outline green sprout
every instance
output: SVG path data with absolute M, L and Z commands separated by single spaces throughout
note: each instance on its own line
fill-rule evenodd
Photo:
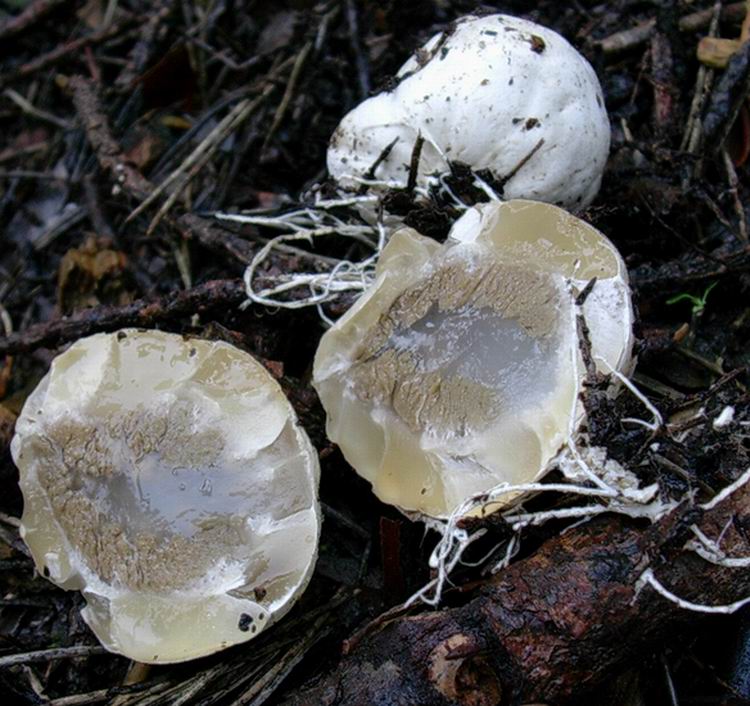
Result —
M 718 280 L 708 286 L 700 297 L 689 293 L 681 293 L 670 298 L 666 302 L 669 306 L 684 300 L 691 302 L 692 306 L 691 312 L 693 317 L 698 317 L 702 315 L 706 307 L 708 295 L 715 287 L 718 284 Z

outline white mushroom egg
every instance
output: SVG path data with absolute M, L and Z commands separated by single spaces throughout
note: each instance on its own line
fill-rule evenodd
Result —
M 595 229 L 556 206 L 519 200 L 475 206 L 457 221 L 443 246 L 407 228 L 397 231 L 381 255 L 374 284 L 322 338 L 314 363 L 314 383 L 327 414 L 327 433 L 357 472 L 372 484 L 377 497 L 406 511 L 444 519 L 466 499 L 503 483 L 520 484 L 537 480 L 585 417 L 579 396 L 586 373 L 580 350 L 577 317 L 582 313 L 589 327 L 593 357 L 603 372 L 626 369 L 631 359 L 633 313 L 624 263 L 612 243 Z M 580 309 L 575 298 L 594 277 L 594 286 Z
M 590 64 L 559 34 L 535 23 L 507 15 L 494 14 L 481 17 L 467 16 L 457 21 L 448 31 L 436 35 L 399 69 L 396 86 L 364 101 L 345 116 L 331 138 L 327 161 L 330 174 L 344 188 L 357 189 L 367 177 L 399 187 L 407 185 L 412 151 L 418 134 L 425 138 L 419 163 L 418 184 L 424 186 L 429 175 L 449 172 L 449 162 L 463 162 L 476 171 L 489 170 L 496 181 L 504 184 L 502 197 L 539 200 L 578 210 L 590 203 L 598 191 L 609 150 L 610 128 L 599 81 Z M 392 148 L 371 175 L 370 170 L 394 141 Z
M 87 601 L 82 617 L 107 649 L 142 662 L 156 663 L 189 660 L 250 639 L 289 610 L 309 581 L 317 554 L 320 520 L 317 492 L 319 470 L 317 456 L 278 383 L 252 356 L 226 343 L 192 339 L 157 331 L 126 330 L 81 339 L 54 360 L 49 372 L 26 401 L 10 448 L 19 470 L 24 504 L 21 531 L 40 572 L 62 588 L 80 590 Z

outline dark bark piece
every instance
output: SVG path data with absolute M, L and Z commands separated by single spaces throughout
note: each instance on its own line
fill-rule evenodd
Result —
M 637 580 L 649 566 L 663 585 L 686 600 L 713 605 L 731 603 L 750 594 L 750 571 L 718 567 L 683 549 L 694 522 L 710 537 L 716 538 L 729 521 L 722 548 L 730 557 L 750 554 L 750 544 L 744 534 L 750 523 L 750 488 L 746 485 L 709 512 L 684 506 L 655 525 L 644 528 L 620 517 L 601 517 L 545 543 L 537 553 L 502 572 L 466 606 L 387 621 L 380 630 L 361 639 L 330 675 L 312 686 L 291 695 L 284 705 L 318 704 L 344 706 L 363 704 L 390 706 L 413 704 L 479 706 L 540 701 L 558 703 L 595 686 L 615 669 L 638 655 L 647 647 L 696 619 L 696 615 L 678 607 L 647 586 L 637 593 Z
M 246 299 L 244 283 L 238 279 L 210 281 L 187 290 L 175 292 L 157 299 L 141 299 L 122 307 L 106 306 L 87 309 L 69 318 L 57 319 L 32 326 L 21 332 L 0 338 L 0 355 L 27 352 L 41 347 L 54 348 L 82 337 L 100 332 L 109 332 L 125 327 L 151 327 L 160 322 L 220 309 L 239 306 Z
M 115 87 L 123 91 L 130 90 L 155 53 L 159 43 L 168 30 L 165 25 L 177 3 L 172 0 L 160 0 L 143 26 L 139 40 L 130 51 L 127 58 L 127 63 L 115 82 Z
M 198 240 L 204 246 L 212 250 L 226 254 L 245 265 L 250 264 L 258 248 L 249 242 L 214 224 L 209 220 L 190 213 L 186 213 L 176 219 L 174 225 L 185 238 Z
M 665 33 L 657 31 L 652 35 L 650 48 L 651 62 L 651 76 L 654 95 L 652 113 L 652 120 L 656 134 L 662 137 L 666 137 L 675 124 L 680 125 L 676 109 L 679 104 L 677 90 L 675 86 L 673 53 L 669 38 Z
M 597 42 L 605 55 L 616 55 L 634 49 L 649 40 L 657 25 L 656 19 L 650 19 L 632 27 L 617 32 Z M 699 31 L 709 26 L 713 16 L 713 8 L 707 8 L 690 14 L 680 18 L 678 25 L 680 31 L 689 33 Z M 746 7 L 744 2 L 737 2 L 726 5 L 721 8 L 721 20 L 727 22 L 741 22 L 745 16 Z

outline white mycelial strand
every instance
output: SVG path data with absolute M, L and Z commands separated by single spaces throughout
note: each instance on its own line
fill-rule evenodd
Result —
M 349 223 L 330 213 L 332 209 L 373 203 L 378 197 L 348 195 L 338 199 L 317 200 L 313 206 L 278 215 L 216 213 L 215 217 L 220 220 L 256 225 L 286 232 L 269 240 L 256 254 L 243 274 L 248 299 L 245 306 L 254 303 L 272 307 L 295 309 L 316 306 L 322 319 L 329 325 L 333 324 L 320 306 L 335 299 L 344 292 L 362 292 L 374 282 L 376 264 L 389 235 L 383 224 Z M 294 248 L 295 254 L 331 267 L 326 271 L 292 273 L 262 278 L 275 283 L 262 289 L 256 286 L 257 273 L 275 250 L 284 251 L 290 243 L 303 241 L 313 245 L 316 239 L 330 237 L 354 240 L 372 249 L 372 254 L 358 261 L 325 257 Z M 307 294 L 297 295 L 291 300 L 287 295 L 301 288 L 307 290 Z
M 705 560 L 717 565 L 729 568 L 745 568 L 750 567 L 750 557 L 728 557 L 720 547 L 719 543 L 711 539 L 697 526 L 693 525 L 691 529 L 697 538 L 689 540 L 685 546 L 685 548 L 693 551 Z
M 636 592 L 633 601 L 634 603 L 640 593 L 646 585 L 650 586 L 666 599 L 686 610 L 694 612 L 714 614 L 731 614 L 739 610 L 746 605 L 750 603 L 750 597 L 745 598 L 730 604 L 711 606 L 704 604 L 691 602 L 680 597 L 675 594 L 668 589 L 656 578 L 652 569 L 648 568 L 641 575 L 636 584 Z
M 595 360 L 604 366 L 646 407 L 653 417 L 653 421 L 651 422 L 635 418 L 622 418 L 623 422 L 633 423 L 651 430 L 653 432 L 657 431 L 664 425 L 663 418 L 660 412 L 637 387 L 632 381 L 620 372 L 611 367 L 605 359 L 595 355 Z
M 437 572 L 437 576 L 407 600 L 404 605 L 411 605 L 418 601 L 434 606 L 440 603 L 442 592 L 450 575 L 468 546 L 479 537 L 458 527 L 460 520 L 468 514 L 489 506 L 504 496 L 515 493 L 558 492 L 597 498 L 602 502 L 539 512 L 521 512 L 516 505 L 500 514 L 511 527 L 515 534 L 503 560 L 493 567 L 494 572 L 507 567 L 520 544 L 520 532 L 524 527 L 540 525 L 552 519 L 567 519 L 580 518 L 584 521 L 606 512 L 613 512 L 636 518 L 648 518 L 652 523 L 663 517 L 676 507 L 677 501 L 664 502 L 659 497 L 657 484 L 640 487 L 635 476 L 618 464 L 609 463 L 604 452 L 600 453 L 584 444 L 571 421 L 566 445 L 550 462 L 549 467 L 558 467 L 570 483 L 549 483 L 501 484 L 484 493 L 473 496 L 457 507 L 446 521 L 432 520 L 428 526 L 440 533 L 441 537 L 430 558 L 430 566 Z M 654 421 L 634 420 L 655 432 L 664 424 L 662 414 L 630 380 L 597 357 L 653 415 Z M 750 470 L 713 500 L 718 502 L 750 479 Z M 594 488 L 580 483 L 586 481 L 592 482 Z
M 724 407 L 718 416 L 713 420 L 712 425 L 713 429 L 718 431 L 730 425 L 733 421 L 735 412 L 735 408 L 730 405 Z
M 588 519 L 605 512 L 612 512 L 656 521 L 674 508 L 677 503 L 661 501 L 658 497 L 658 486 L 654 484 L 645 488 L 593 487 L 571 483 L 544 483 L 536 482 L 519 484 L 503 483 L 488 491 L 471 497 L 455 509 L 446 521 L 432 519 L 426 520 L 427 526 L 442 535 L 432 554 L 428 565 L 436 571 L 436 576 L 404 603 L 405 607 L 421 602 L 434 607 L 440 603 L 443 591 L 450 578 L 450 574 L 461 561 L 462 556 L 470 545 L 487 532 L 482 528 L 473 533 L 459 527 L 459 523 L 466 515 L 491 506 L 509 494 L 524 493 L 556 492 L 600 499 L 600 503 L 588 504 L 561 509 L 536 512 L 523 512 L 516 506 L 500 513 L 515 533 L 507 547 L 505 557 L 491 569 L 495 572 L 507 567 L 520 545 L 519 533 L 524 527 L 540 525 L 552 519 L 569 518 L 583 518 Z M 576 457 L 581 458 L 581 453 L 568 446 L 551 462 L 551 466 L 579 466 Z M 606 472 L 601 467 L 600 471 L 603 476 Z M 627 478 L 625 485 L 631 482 L 631 478 Z
M 740 477 L 721 491 L 709 501 L 699 506 L 704 510 L 711 510 L 736 491 L 750 481 L 750 468 L 748 468 Z

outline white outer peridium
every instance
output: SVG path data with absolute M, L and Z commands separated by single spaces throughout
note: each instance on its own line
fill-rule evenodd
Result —
M 357 188 L 386 147 L 398 138 L 387 158 L 376 168 L 374 179 L 397 186 L 406 186 L 413 146 L 419 133 L 426 139 L 420 157 L 418 184 L 424 186 L 429 174 L 449 172 L 448 161 L 464 162 L 476 170 L 489 169 L 498 181 L 508 177 L 526 158 L 531 157 L 504 186 L 503 198 L 540 200 L 576 210 L 586 207 L 598 192 L 610 145 L 610 127 L 599 80 L 589 63 L 559 34 L 535 23 L 507 15 L 490 15 L 482 17 L 467 16 L 457 21 L 452 35 L 436 34 L 398 71 L 399 85 L 366 100 L 345 116 L 331 138 L 327 159 L 330 175 L 345 188 Z
M 316 452 L 277 382 L 253 357 L 223 342 L 191 339 L 158 331 L 128 329 L 112 334 L 99 334 L 80 340 L 52 361 L 51 369 L 27 399 L 16 426 L 10 450 L 19 471 L 24 504 L 21 532 L 40 572 L 62 588 L 81 591 L 87 602 L 81 616 L 108 650 L 145 663 L 172 663 L 198 658 L 251 639 L 288 612 L 306 588 L 314 570 L 321 522 L 317 493 L 319 466 Z M 309 489 L 313 501 L 310 507 L 277 520 L 269 516 L 245 518 L 256 537 L 268 532 L 262 551 L 268 563 L 259 576 L 278 571 L 299 571 L 299 579 L 271 601 L 253 600 L 243 589 L 249 567 L 230 560 L 216 561 L 204 577 L 187 587 L 167 592 L 137 591 L 100 579 L 68 539 L 38 478 L 38 464 L 32 451 L 35 443 L 49 444 L 44 435 L 45 425 L 61 417 L 76 419 L 87 416 L 97 404 L 112 402 L 102 388 L 120 387 L 126 408 L 145 394 L 145 401 L 186 396 L 207 402 L 203 412 L 225 437 L 228 456 L 234 459 L 244 458 L 243 452 L 255 443 L 257 456 L 272 448 L 278 437 L 290 428 L 301 464 L 296 481 Z M 218 400 L 190 382 L 202 364 L 223 350 L 241 358 L 246 388 L 225 397 L 234 414 L 217 412 Z M 119 335 L 143 343 L 138 362 L 131 358 L 120 368 L 122 352 L 112 354 Z M 238 628 L 238 616 L 246 615 L 253 626 L 247 630 Z M 263 406 L 263 413 L 247 415 L 257 404 Z

